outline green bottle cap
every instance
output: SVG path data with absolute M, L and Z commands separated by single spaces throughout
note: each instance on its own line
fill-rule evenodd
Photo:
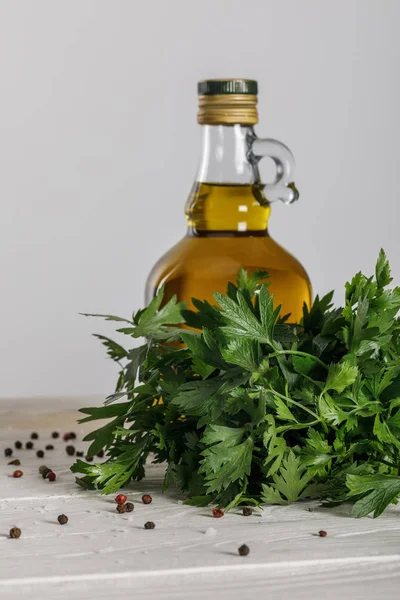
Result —
M 213 79 L 209 80 L 203 80 L 198 83 L 198 95 L 202 96 L 209 95 L 240 94 L 241 95 L 257 95 L 258 89 L 257 81 L 245 79 Z

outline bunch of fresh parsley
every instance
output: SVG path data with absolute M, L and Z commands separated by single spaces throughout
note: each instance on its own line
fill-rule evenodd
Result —
M 397 316 L 400 306 L 400 288 L 386 289 L 391 280 L 388 260 L 381 250 L 373 278 L 357 273 L 345 287 L 345 308 L 332 308 L 332 292 L 321 299 L 317 296 L 311 308 L 304 307 L 303 319 L 299 325 L 288 324 L 276 306 L 265 282 L 266 273 L 256 272 L 250 276 L 242 269 L 235 285 L 230 282 L 226 295 L 215 293 L 216 306 L 194 298 L 194 310 L 188 310 L 173 298 L 163 305 L 163 289 L 146 309 L 136 312 L 131 320 L 107 315 L 92 315 L 123 323 L 118 331 L 132 338 L 146 338 L 146 343 L 128 350 L 104 336 L 98 336 L 120 368 L 116 391 L 101 407 L 81 409 L 86 416 L 81 422 L 107 418 L 104 426 L 88 435 L 90 457 L 105 448 L 109 460 L 102 464 L 88 464 L 78 459 L 71 470 L 85 475 L 76 481 L 86 488 L 102 488 L 104 493 L 113 492 L 133 479 L 144 478 L 146 461 L 150 454 L 156 463 L 166 462 L 165 488 L 174 483 L 187 493 L 187 504 L 202 506 L 212 503 L 228 509 L 241 504 L 287 504 L 308 496 L 334 503 L 353 501 L 353 515 L 380 514 L 400 497 L 400 322 Z

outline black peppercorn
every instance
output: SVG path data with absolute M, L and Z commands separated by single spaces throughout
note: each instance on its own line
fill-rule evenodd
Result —
M 19 459 L 15 459 L 13 460 L 9 462 L 8 461 L 8 465 L 12 465 L 19 466 L 21 463 Z
M 152 502 L 152 498 L 151 495 L 147 494 L 142 496 L 142 500 L 143 504 L 150 504 Z
M 127 512 L 127 509 L 126 504 L 118 504 L 116 507 L 117 512 L 122 514 L 123 513 Z
M 51 444 L 49 444 L 45 446 L 45 450 L 49 451 L 54 450 L 54 446 Z
M 67 523 L 68 523 L 68 517 L 64 514 L 62 514 L 58 516 L 57 519 L 60 524 L 63 525 Z
M 52 434 L 52 438 L 55 439 L 59 438 L 59 433 L 56 431 L 55 430 Z
M 327 532 L 323 530 L 320 530 L 318 533 L 319 537 L 325 537 L 327 536 Z
M 31 432 L 31 438 L 32 440 L 36 440 L 40 437 L 39 436 L 37 432 L 33 432 L 32 434 Z
M 82 451 L 77 451 L 76 454 L 77 457 L 82 457 L 84 456 L 84 452 Z
M 21 529 L 17 527 L 14 527 L 10 530 L 9 535 L 10 533 L 10 538 L 17 539 L 21 536 Z
M 151 521 L 149 521 L 145 523 L 144 528 L 147 529 L 154 529 L 155 527 L 155 523 Z
M 48 475 L 48 474 L 52 472 L 52 470 L 47 467 L 45 467 L 42 471 L 41 473 L 44 480 L 45 479 L 46 479 Z
M 39 458 L 43 458 L 44 456 L 44 452 L 43 450 L 39 450 L 36 452 L 36 456 Z
M 74 456 L 75 452 L 75 447 L 71 445 L 67 445 L 69 446 L 66 446 L 66 453 L 70 456 Z
M 240 556 L 246 556 L 248 555 L 250 551 L 249 547 L 245 544 L 243 544 L 238 548 L 238 552 Z
M 102 458 L 104 457 L 104 450 L 102 449 L 103 450 L 99 450 L 101 451 L 97 453 L 97 457 Z
M 128 502 L 125 504 L 126 510 L 126 512 L 132 512 L 134 509 L 134 504 L 130 502 Z
M 93 457 L 91 456 L 86 456 L 86 460 L 87 462 L 91 462 L 93 461 Z
M 33 449 L 34 445 L 32 441 L 30 441 L 26 442 L 26 446 L 25 444 L 26 449 L 30 450 Z
M 6 448 L 4 451 L 6 457 L 8 457 L 12 456 L 13 452 L 14 451 L 10 448 Z
M 17 449 L 21 449 L 23 445 L 21 441 L 16 441 L 15 444 L 15 448 Z
M 242 512 L 243 516 L 251 516 L 253 511 L 251 507 L 243 507 Z

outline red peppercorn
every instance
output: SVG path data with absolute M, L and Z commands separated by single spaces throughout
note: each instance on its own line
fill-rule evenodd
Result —
M 324 530 L 320 530 L 318 533 L 319 537 L 325 537 L 327 536 L 327 532 Z
M 152 502 L 152 498 L 151 495 L 147 494 L 142 496 L 142 500 L 143 504 L 150 504 Z
M 20 470 L 15 470 L 13 473 L 13 477 L 15 478 L 19 478 L 23 476 L 23 472 Z
M 213 508 L 212 510 L 212 514 L 214 518 L 220 518 L 224 516 L 224 511 L 221 509 L 217 508 Z
M 47 474 L 47 478 L 50 482 L 54 482 L 56 479 L 56 474 L 53 472 L 51 471 Z
M 115 497 L 115 501 L 116 503 L 121 505 L 126 503 L 127 499 L 126 495 L 122 494 L 120 494 Z

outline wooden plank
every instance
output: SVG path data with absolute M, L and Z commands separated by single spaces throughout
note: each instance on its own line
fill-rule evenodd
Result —
M 400 508 L 393 507 L 377 520 L 350 518 L 347 505 L 329 511 L 313 503 L 301 503 L 286 507 L 271 507 L 245 518 L 238 511 L 232 511 L 221 519 L 213 519 L 210 510 L 185 506 L 179 493 L 161 494 L 163 467 L 150 464 L 146 479 L 131 486 L 126 494 L 135 505 L 134 513 L 119 515 L 112 497 L 105 497 L 96 492 L 86 492 L 77 487 L 69 467 L 71 460 L 65 452 L 65 442 L 51 439 L 51 429 L 68 422 L 63 413 L 46 421 L 47 428 L 40 428 L 37 448 L 53 443 L 57 449 L 46 453 L 45 459 L 38 459 L 34 451 L 13 451 L 21 459 L 22 479 L 9 477 L 15 467 L 7 465 L 8 460 L 3 458 L 0 467 L 1 494 L 0 509 L 0 598 L 11 599 L 23 594 L 45 600 L 59 598 L 109 598 L 113 594 L 140 592 L 140 598 L 209 598 L 218 593 L 218 598 L 309 598 L 323 596 L 325 600 L 344 598 L 397 598 L 400 572 Z M 0 435 L 0 452 L 17 439 L 28 440 L 29 424 L 23 423 L 19 414 L 18 428 L 3 429 Z M 57 472 L 57 482 L 43 481 L 37 470 L 41 463 L 47 464 Z M 19 540 L 10 540 L 7 534 L 12 526 L 21 527 L 22 535 Z M 240 557 L 236 550 L 241 543 L 247 543 L 251 550 L 248 557 Z M 142 493 L 150 493 L 154 499 L 151 505 L 142 505 Z M 62 526 L 57 523 L 59 513 L 68 514 L 69 524 Z M 145 530 L 143 526 L 148 519 L 156 523 L 155 530 Z M 329 532 L 325 539 L 316 535 L 320 528 Z M 86 446 L 81 441 L 72 442 L 78 449 Z M 84 428 L 75 427 L 81 437 Z

